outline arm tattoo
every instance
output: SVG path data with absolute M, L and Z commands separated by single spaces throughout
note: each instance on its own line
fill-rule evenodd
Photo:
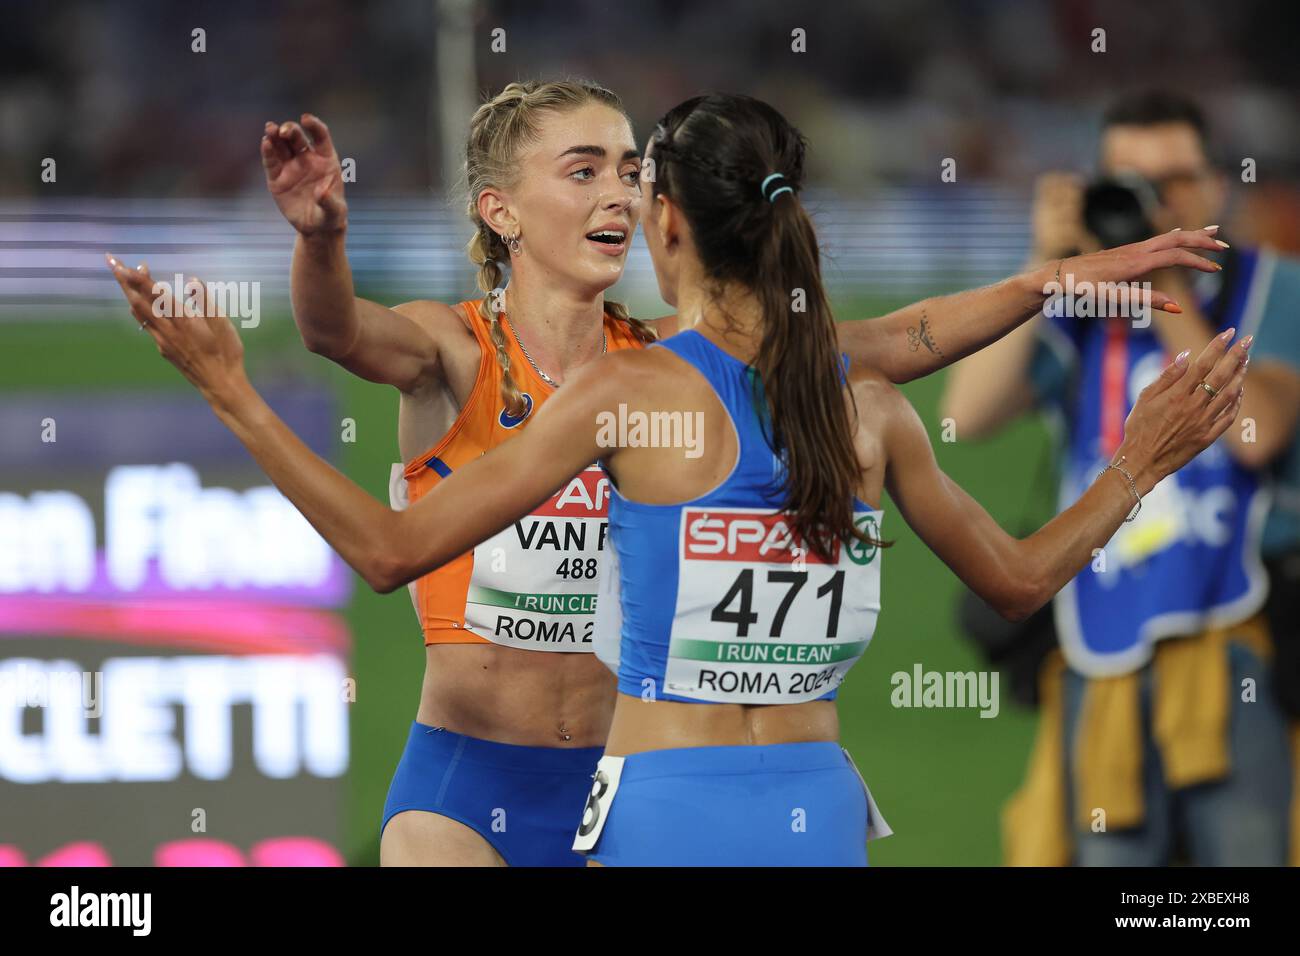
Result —
M 925 310 L 923 310 L 919 328 L 912 326 L 907 329 L 909 351 L 916 352 L 922 344 L 932 353 L 944 358 L 943 353 L 933 338 L 932 329 L 929 323 Z

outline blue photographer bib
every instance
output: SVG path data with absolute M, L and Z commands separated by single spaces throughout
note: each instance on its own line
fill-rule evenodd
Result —
M 1269 498 L 1254 473 L 1237 464 L 1221 439 L 1148 493 L 1135 520 L 1124 524 L 1088 566 L 1060 591 L 1053 609 L 1065 657 L 1076 670 L 1097 677 L 1130 672 L 1148 662 L 1155 641 L 1236 622 L 1259 610 L 1267 595 L 1267 579 L 1258 553 Z M 1142 389 L 1157 377 L 1172 357 L 1166 354 L 1152 326 L 1137 328 L 1128 320 L 1062 317 L 1048 318 L 1053 344 L 1070 349 L 1076 378 L 1063 409 L 1068 428 L 1059 501 L 1061 510 L 1077 501 L 1111 459 L 1122 436 L 1123 423 Z M 1247 251 L 1231 256 L 1218 292 L 1200 304 L 1220 332 L 1235 326 L 1239 337 L 1256 331 L 1270 282 L 1271 258 L 1265 253 Z

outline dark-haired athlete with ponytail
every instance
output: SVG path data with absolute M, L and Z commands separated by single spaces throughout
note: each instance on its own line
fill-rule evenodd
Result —
M 199 390 L 289 499 L 372 586 L 385 593 L 444 565 L 536 508 L 595 460 L 614 484 L 608 531 L 616 559 L 605 575 L 612 597 L 598 605 L 603 632 L 617 649 L 618 690 L 612 727 L 577 843 L 599 863 L 866 863 L 869 797 L 837 741 L 834 691 L 871 637 L 879 607 L 880 500 L 885 487 L 917 534 L 973 589 L 1010 618 L 1030 614 L 1085 565 L 1158 481 L 1197 454 L 1227 428 L 1239 407 L 1245 350 L 1217 336 L 1194 362 L 1182 353 L 1144 393 L 1129 416 L 1117 456 L 1076 504 L 1024 541 L 1012 538 L 940 471 L 916 412 L 881 373 L 855 366 L 845 379 L 811 223 L 799 201 L 804 141 L 773 108 L 745 96 L 711 95 L 686 102 L 666 115 L 649 147 L 643 223 L 662 293 L 684 330 L 657 346 L 608 354 L 576 371 L 519 435 L 454 471 L 406 510 L 387 509 L 310 452 L 268 408 L 245 377 L 239 336 L 225 318 L 155 318 L 150 310 L 148 273 L 114 269 L 134 310 L 164 354 Z M 682 434 L 687 420 L 700 424 L 688 448 L 671 438 Z M 807 309 L 791 309 L 796 289 Z

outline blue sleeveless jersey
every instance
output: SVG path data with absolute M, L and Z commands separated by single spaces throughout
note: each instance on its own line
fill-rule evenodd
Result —
M 1240 621 L 1261 607 L 1267 595 L 1267 579 L 1259 557 L 1260 536 L 1269 501 L 1255 474 L 1237 463 L 1219 440 L 1145 496 L 1138 517 L 1122 526 L 1089 566 L 1067 584 L 1054 601 L 1055 620 L 1067 660 L 1079 671 L 1097 677 L 1129 672 L 1148 662 L 1154 641 Z M 1152 326 L 1134 328 L 1127 321 L 1063 317 L 1048 318 L 1056 344 L 1068 343 L 1076 378 L 1063 410 L 1068 428 L 1059 504 L 1062 510 L 1078 500 L 1113 456 L 1114 437 L 1144 387 L 1156 378 L 1173 357 L 1166 354 Z M 1236 326 L 1238 337 L 1255 332 L 1267 293 L 1267 274 L 1256 251 L 1237 254 L 1220 292 L 1200 305 L 1220 331 Z
M 783 463 L 767 442 L 759 415 L 767 415 L 751 368 L 690 329 L 651 347 L 668 349 L 696 368 L 709 381 L 737 431 L 739 451 L 733 470 L 717 488 L 689 502 L 662 506 L 629 501 L 611 484 L 609 511 L 609 557 L 602 574 L 594 637 L 595 653 L 618 674 L 619 691 L 645 699 L 709 703 L 794 703 L 834 698 L 840 681 L 869 645 L 880 606 L 880 549 L 871 545 L 837 543 L 832 561 L 823 561 L 799 544 L 781 512 Z M 855 524 L 878 541 L 881 512 L 854 499 Z

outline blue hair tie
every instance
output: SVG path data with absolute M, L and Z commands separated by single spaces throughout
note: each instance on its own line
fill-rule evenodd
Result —
M 760 191 L 769 202 L 774 201 L 776 197 L 785 192 L 794 193 L 792 187 L 787 186 L 776 189 L 769 197 L 766 191 L 769 183 L 776 179 L 785 179 L 785 175 L 778 172 L 771 174 L 764 179 L 760 186 Z

